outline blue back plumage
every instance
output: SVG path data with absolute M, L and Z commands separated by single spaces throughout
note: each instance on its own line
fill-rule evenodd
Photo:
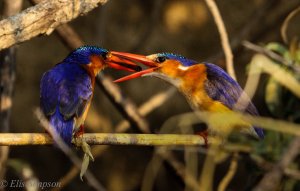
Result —
M 67 144 L 71 144 L 72 136 L 74 125 L 74 117 L 80 117 L 84 111 L 88 102 L 92 95 L 92 89 L 91 80 L 89 76 L 85 70 L 78 64 L 66 62 L 66 58 L 64 61 L 45 73 L 42 78 L 40 88 L 40 100 L 41 108 L 44 113 L 49 120 L 50 124 L 54 127 L 56 131 L 63 139 Z
M 218 100 L 231 109 L 233 109 L 233 107 L 243 91 L 239 84 L 233 79 L 222 69 L 218 66 L 213 64 L 207 63 L 205 63 L 208 81 L 206 81 L 205 85 L 206 91 L 211 98 L 215 100 Z M 256 115 L 257 115 L 256 109 L 251 112 Z
M 238 108 L 240 107 L 234 108 L 236 104 L 243 92 L 243 90 L 238 83 L 227 74 L 223 69 L 216 65 L 208 63 L 205 63 L 206 69 L 207 80 L 205 83 L 205 89 L 209 97 L 220 102 L 226 106 L 231 109 L 236 109 L 242 112 L 247 113 L 248 113 L 255 116 L 259 115 L 257 110 L 256 108 L 248 97 L 243 97 L 244 99 L 240 102 L 242 107 L 242 110 Z M 260 138 L 264 138 L 264 134 L 262 129 L 257 127 L 254 127 L 255 130 L 257 134 Z M 244 106 L 242 105 L 244 102 Z
M 68 55 L 63 62 L 66 63 L 72 63 L 85 64 L 89 64 L 90 62 L 90 56 L 93 55 L 101 55 L 105 56 L 108 52 L 109 51 L 105 49 L 100 47 L 94 46 L 82 46 L 76 49 Z
M 187 67 L 199 63 L 193 60 L 187 59 L 186 57 L 179 55 L 171 53 L 158 53 L 157 56 L 160 57 L 165 57 L 166 59 L 170 59 L 179 60 L 177 61 L 181 62 L 182 65 Z

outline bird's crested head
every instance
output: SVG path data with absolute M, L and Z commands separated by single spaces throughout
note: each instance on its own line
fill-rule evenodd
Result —
M 83 67 L 90 75 L 95 76 L 97 75 L 99 71 L 100 71 L 106 67 L 108 67 L 119 70 L 124 70 L 132 72 L 140 71 L 141 67 L 137 65 L 133 62 L 129 60 L 124 59 L 124 58 L 113 55 L 112 55 L 111 51 L 109 51 L 106 49 L 95 46 L 81 46 L 72 52 L 64 59 L 63 63 L 76 64 L 77 64 Z
M 109 51 L 103 48 L 95 46 L 81 46 L 73 51 L 68 55 L 64 61 L 67 62 L 71 63 L 80 64 L 82 65 L 91 63 L 91 58 L 93 57 L 97 57 L 102 59 L 100 60 L 106 60 L 107 57 L 109 53 Z

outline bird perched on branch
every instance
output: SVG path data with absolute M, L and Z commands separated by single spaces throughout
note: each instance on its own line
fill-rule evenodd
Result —
M 51 69 L 44 73 L 40 85 L 40 104 L 43 112 L 49 121 L 51 127 L 55 135 L 58 135 L 67 145 L 71 145 L 72 142 L 77 146 L 82 148 L 85 153 L 84 157 L 83 166 L 88 167 L 89 160 L 93 160 L 89 145 L 84 140 L 78 141 L 83 133 L 84 127 L 83 125 L 89 109 L 93 95 L 96 74 L 106 67 L 109 67 L 120 70 L 135 71 L 139 71 L 140 67 L 129 61 L 124 62 L 123 59 L 113 55 L 105 49 L 93 46 L 82 46 L 69 54 L 62 62 L 57 64 Z M 82 169 L 81 178 L 83 174 L 86 169 Z M 58 140 L 53 137 L 57 141 Z
M 121 56 L 128 59 L 139 62 L 149 67 L 149 68 L 132 74 L 116 80 L 115 82 L 120 82 L 147 75 L 155 76 L 168 82 L 175 86 L 183 93 L 190 104 L 195 110 L 213 112 L 232 112 L 233 110 L 254 115 L 258 115 L 258 112 L 247 95 L 246 96 L 239 84 L 233 79 L 222 69 L 216 65 L 209 63 L 200 63 L 196 61 L 188 59 L 182 56 L 169 53 L 160 53 L 147 56 L 133 54 L 120 52 L 112 52 L 113 55 Z M 263 130 L 246 123 L 240 127 L 234 128 L 258 138 L 263 138 L 264 136 Z M 208 132 L 220 135 L 228 133 L 224 124 L 222 127 L 210 127 Z M 207 133 L 199 133 L 207 141 L 206 137 Z

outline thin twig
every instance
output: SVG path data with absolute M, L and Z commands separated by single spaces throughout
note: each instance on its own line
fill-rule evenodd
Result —
M 155 109 L 162 105 L 163 103 L 173 95 L 176 90 L 173 87 L 169 89 L 170 90 L 160 92 L 153 96 L 147 101 L 138 108 L 138 112 L 143 116 L 145 116 Z M 116 125 L 115 132 L 120 133 L 120 132 L 124 132 L 129 128 L 129 124 L 127 120 L 123 120 L 118 124 Z
M 201 175 L 199 178 L 199 183 L 201 190 L 210 191 L 214 190 L 213 189 L 213 183 L 216 166 L 217 165 L 216 156 L 217 153 L 221 152 L 220 147 L 220 141 L 219 143 L 217 142 L 216 144 L 212 144 L 208 149 L 204 162 L 203 167 L 201 171 Z
M 51 1 L 43 1 L 37 5 L 29 8 L 23 11 L 19 14 L 0 21 L 0 50 L 11 46 L 18 43 L 23 42 L 37 36 L 41 34 L 45 34 L 47 35 L 51 34 L 54 29 L 61 24 L 68 22 L 76 18 L 81 15 L 85 14 L 98 6 L 98 4 L 104 4 L 107 0 L 66 0 L 53 0 Z
M 232 51 L 230 47 L 228 36 L 225 26 L 220 13 L 216 4 L 214 0 L 205 0 L 212 14 L 218 29 L 218 31 L 220 35 L 222 47 L 225 54 L 226 62 L 226 66 L 228 74 L 234 79 L 236 80 L 236 77 L 233 62 L 233 56 Z
M 143 191 L 152 191 L 154 186 L 155 180 L 163 163 L 163 159 L 159 156 L 154 154 L 152 157 L 152 158 L 148 163 L 145 169 L 144 176 L 143 174 L 143 179 L 142 181 L 140 190 Z
M 77 33 L 75 33 L 75 32 L 69 25 L 65 24 L 56 28 L 55 33 L 56 31 L 56 33 L 64 44 L 70 49 L 74 49 L 83 45 L 84 44 L 81 40 Z
M 242 42 L 243 46 L 244 46 L 249 49 L 255 51 L 255 52 L 263 54 L 272 59 L 278 62 L 285 64 L 286 66 L 290 66 L 292 64 L 290 63 L 285 59 L 279 55 L 270 50 L 267 49 L 260 46 L 254 44 L 248 41 L 244 41 Z
M 278 82 L 289 90 L 296 96 L 300 98 L 300 83 L 293 74 L 292 72 L 286 70 L 280 66 L 264 55 L 260 54 L 255 54 L 257 55 L 254 55 L 250 63 L 255 65 L 264 72 L 269 74 L 270 75 Z
M 58 182 L 61 182 L 60 187 L 53 188 L 52 191 L 57 191 L 61 190 L 69 183 L 79 174 L 80 170 L 80 168 L 78 168 L 75 166 L 74 166 L 61 178 L 60 178 Z M 95 158 L 95 155 L 92 151 L 92 153 Z
M 90 145 L 126 145 L 147 146 L 180 145 L 184 145 L 195 146 L 204 145 L 204 141 L 202 137 L 195 135 L 187 135 L 165 134 L 125 134 L 103 133 L 85 133 L 82 138 Z M 15 146 L 34 145 L 48 145 L 53 144 L 53 139 L 48 134 L 42 133 L 0 133 L 0 145 L 11 145 Z
M 159 149 L 157 151 L 160 157 L 161 156 L 164 160 L 168 161 L 169 164 L 175 169 L 177 174 L 184 180 L 187 185 L 195 190 L 199 190 L 199 186 L 197 182 L 194 177 L 192 177 L 189 173 L 185 173 L 187 172 L 185 167 L 184 164 L 183 164 L 176 159 L 174 155 L 170 152 L 165 152 L 164 149 L 157 148 Z
M 247 108 L 253 97 L 256 92 L 260 79 L 260 78 L 262 71 L 261 69 L 257 67 L 257 65 L 253 62 L 252 61 L 249 65 L 248 74 L 245 85 L 243 91 L 238 100 L 235 104 L 233 108 L 235 109 L 233 110 L 243 111 Z
M 235 174 L 237 170 L 238 164 L 238 153 L 234 153 L 227 173 L 222 180 L 218 187 L 218 191 L 226 191 L 227 188 L 230 182 Z
M 298 170 L 293 169 L 289 168 L 285 168 L 287 169 L 284 169 L 284 173 L 285 175 L 297 180 L 300 181 L 300 171 Z
M 262 157 L 258 155 L 251 155 L 251 159 L 253 159 L 260 168 L 266 171 L 270 171 L 276 164 L 274 164 L 271 162 L 267 161 Z M 284 171 L 284 175 L 288 176 L 299 181 L 300 181 L 300 171 L 292 168 L 293 167 L 288 167 L 283 170 Z
M 300 149 L 300 137 L 296 137 L 291 143 L 287 149 L 282 156 L 281 160 L 267 173 L 265 174 L 263 178 L 260 182 L 254 189 L 254 191 L 258 191 L 275 190 L 280 182 L 281 179 L 283 175 L 284 171 L 288 166 L 296 157 L 299 153 Z
M 281 30 L 280 30 L 283 41 L 287 44 L 289 43 L 287 35 L 287 31 L 288 25 L 291 19 L 300 12 L 300 6 L 299 6 L 291 12 L 289 14 L 285 19 L 281 27 Z

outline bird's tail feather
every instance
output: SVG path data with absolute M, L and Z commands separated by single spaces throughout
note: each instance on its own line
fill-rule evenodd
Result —
M 73 119 L 67 120 L 65 120 L 63 116 L 60 112 L 58 108 L 57 108 L 54 114 L 51 116 L 49 121 L 52 126 L 54 129 L 57 135 L 59 135 L 61 138 L 67 145 L 71 145 L 73 130 L 74 123 Z
M 262 129 L 258 127 L 253 127 L 256 133 L 260 139 L 263 139 L 264 137 L 264 133 L 263 129 Z

